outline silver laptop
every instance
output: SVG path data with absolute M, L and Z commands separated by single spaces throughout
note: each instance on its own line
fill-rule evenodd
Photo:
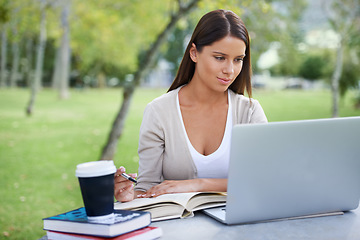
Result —
M 279 122 L 260 124 L 237 125 L 233 127 L 228 182 L 228 193 L 226 207 L 209 209 L 203 212 L 226 224 L 242 224 L 282 219 L 288 219 L 307 216 L 318 216 L 352 210 L 358 208 L 360 197 L 360 117 Z

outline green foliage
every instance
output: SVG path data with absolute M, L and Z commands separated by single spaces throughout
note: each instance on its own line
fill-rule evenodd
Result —
M 270 70 L 271 74 L 277 76 L 297 76 L 301 64 L 301 60 L 302 60 L 300 51 L 297 49 L 293 42 L 291 42 L 290 38 L 288 38 L 284 39 L 284 36 L 281 42 L 281 47 L 278 51 L 278 53 L 280 57 L 279 63 L 272 67 Z
M 355 109 L 356 109 L 360 110 L 360 92 L 359 90 L 357 94 L 354 98 L 354 105 Z
M 298 76 L 299 69 L 302 61 L 302 55 L 299 50 L 298 45 L 303 39 L 301 32 L 299 28 L 299 21 L 307 5 L 307 2 L 303 0 L 300 1 L 293 0 L 289 1 L 276 1 L 275 3 L 279 11 L 277 21 L 272 21 L 268 20 L 268 25 L 272 26 L 275 41 L 280 45 L 278 51 L 279 59 L 279 63 L 272 67 L 270 71 L 273 75 L 290 76 Z
M 71 31 L 72 64 L 71 69 L 77 73 L 81 81 L 86 75 L 95 78 L 99 73 L 120 78 L 136 70 L 140 52 L 150 47 L 150 44 L 166 24 L 170 16 L 172 7 L 176 5 L 176 1 L 172 0 L 166 3 L 154 0 L 144 1 L 133 1 L 89 0 L 85 1 L 79 0 L 73 0 L 69 19 Z M 35 43 L 32 49 L 32 57 L 36 56 L 35 51 L 39 33 L 40 11 L 40 1 L 13 0 L 1 2 L 0 11 L 4 12 L 0 16 L 16 23 L 18 34 L 13 36 L 11 29 L 8 25 L 8 46 L 14 41 L 20 39 L 21 49 L 20 57 L 26 58 L 25 46 L 28 39 L 35 39 Z M 43 81 L 51 82 L 54 60 L 54 53 L 59 45 L 62 32 L 60 25 L 61 8 L 63 1 L 47 1 L 46 13 L 47 37 L 47 43 L 45 54 Z M 9 47 L 8 54 L 8 63 L 11 63 L 12 55 Z
M 353 89 L 360 89 L 360 70 L 359 66 L 360 52 L 360 35 L 358 31 L 352 31 L 348 41 L 348 44 L 345 49 L 344 55 L 342 76 L 341 76 L 339 84 L 340 92 L 340 96 L 344 96 L 348 90 Z M 356 101 L 360 104 L 360 94 Z M 360 29 L 360 18 L 359 21 L 358 30 Z
M 191 35 L 193 30 L 193 24 L 187 24 L 187 22 L 183 21 L 176 27 L 173 33 L 169 36 L 168 41 L 167 48 L 163 51 L 163 55 L 166 60 L 173 64 L 172 73 L 172 74 L 176 76 L 177 70 L 183 57 L 187 42 L 185 42 L 186 37 Z
M 326 59 L 324 57 L 317 55 L 308 55 L 302 63 L 299 70 L 299 76 L 309 80 L 317 80 L 323 77 L 324 73 L 324 69 L 327 63 Z
M 344 62 L 342 74 L 339 82 L 340 94 L 342 96 L 344 96 L 349 89 L 359 89 L 360 85 L 360 69 L 358 64 L 355 64 L 347 59 Z
M 276 1 L 252 1 L 249 8 L 245 6 L 245 13 L 241 16 L 247 25 L 252 41 L 252 54 L 251 54 L 254 70 L 254 72 L 258 72 L 256 63 L 260 55 L 269 49 L 271 43 L 276 42 L 280 47 L 278 51 L 279 58 L 280 62 L 271 71 L 277 75 L 288 76 L 295 76 L 297 75 L 301 60 L 301 55 L 299 52 L 297 45 L 302 40 L 301 31 L 299 31 L 298 21 L 306 6 L 306 1 L 303 0 L 299 1 L 293 0 L 289 1 L 285 0 L 280 0 Z
M 5 23 L 9 20 L 9 0 L 3 0 L 2 2 L 1 0 L 0 7 L 0 24 Z
M 86 76 L 95 79 L 97 75 L 101 74 L 109 78 L 114 76 L 121 80 L 128 74 L 136 71 L 143 52 L 147 50 L 159 32 L 165 27 L 171 16 L 178 6 L 178 2 L 187 2 L 186 0 L 180 1 L 173 0 L 167 1 L 150 0 L 144 1 L 136 0 L 132 1 L 92 0 L 72 0 L 71 5 L 71 11 L 69 16 L 72 55 L 71 70 L 77 73 L 77 81 L 82 81 Z M 256 73 L 256 62 L 261 53 L 265 51 L 272 41 L 282 41 L 282 37 L 291 36 L 291 39 L 298 39 L 296 28 L 296 22 L 303 9 L 304 1 L 292 1 L 278 0 L 274 1 L 230 0 L 203 0 L 198 3 L 198 8 L 187 17 L 181 20 L 176 31 L 169 39 L 169 45 L 162 48 L 163 55 L 174 64 L 174 73 L 183 53 L 183 41 L 186 35 L 191 33 L 199 18 L 208 11 L 220 8 L 232 10 L 240 16 L 248 27 L 252 43 L 252 61 Z M 36 56 L 35 50 L 39 32 L 40 10 L 40 1 L 15 0 L 7 1 L 0 5 L 0 10 L 6 11 L 12 20 L 17 20 L 18 32 L 17 37 L 21 39 L 21 58 L 26 58 L 25 46 L 27 39 L 34 39 L 32 57 Z M 46 9 L 47 31 L 47 45 L 45 51 L 46 56 L 44 68 L 43 81 L 50 82 L 54 63 L 53 57 L 56 49 L 59 45 L 61 33 L 60 20 L 62 1 L 49 1 Z M 291 49 L 287 53 L 281 54 L 288 62 L 294 63 L 295 56 L 290 55 Z M 9 27 L 8 29 L 9 45 L 15 40 Z M 8 60 L 9 64 L 12 57 L 10 51 Z M 293 67 L 298 66 L 293 64 L 287 64 Z
M 71 31 L 72 33 L 72 43 L 74 54 L 78 56 L 80 62 L 79 67 L 85 71 L 91 69 L 91 66 L 97 65 L 114 66 L 114 69 L 126 69 L 132 72 L 136 70 L 138 63 L 138 56 L 141 51 L 148 48 L 150 43 L 156 35 L 165 25 L 169 16 L 169 4 L 165 4 L 160 1 L 93 1 L 76 1 L 74 5 L 74 15 L 77 16 L 77 21 L 72 21 Z M 107 67 L 99 66 L 100 70 Z

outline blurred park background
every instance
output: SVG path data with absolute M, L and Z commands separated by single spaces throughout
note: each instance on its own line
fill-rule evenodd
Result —
M 136 172 L 138 165 L 137 149 L 139 129 L 144 108 L 148 102 L 166 92 L 171 83 L 195 24 L 204 13 L 218 8 L 229 9 L 238 14 L 246 24 L 251 37 L 254 97 L 260 101 L 270 121 L 279 121 L 354 116 L 360 116 L 360 0 L 145 0 L 0 0 L 0 176 L 0 239 L 37 239 L 46 234 L 42 229 L 42 218 L 82 206 L 81 194 L 74 174 L 77 163 L 102 159 L 113 159 L 117 166 L 125 166 L 129 172 Z

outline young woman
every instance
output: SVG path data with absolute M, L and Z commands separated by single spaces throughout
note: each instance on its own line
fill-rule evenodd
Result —
M 268 122 L 264 112 L 258 101 L 252 99 L 251 80 L 250 40 L 246 27 L 240 18 L 233 11 L 216 10 L 206 14 L 201 18 L 194 31 L 183 58 L 176 77 L 168 92 L 148 104 L 145 110 L 140 130 L 139 147 L 139 170 L 138 183 L 134 188 L 132 182 L 120 176 L 125 170 L 124 166 L 119 168 L 115 177 L 115 198 L 120 201 L 129 201 L 138 197 L 153 197 L 167 193 L 203 191 L 227 191 L 227 177 L 229 160 L 231 131 L 234 124 L 261 123 Z M 245 90 L 249 98 L 244 96 Z

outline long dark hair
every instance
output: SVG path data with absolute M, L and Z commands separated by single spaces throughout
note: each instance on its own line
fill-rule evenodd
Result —
M 170 91 L 190 82 L 195 72 L 195 64 L 190 57 L 190 49 L 193 42 L 196 46 L 197 51 L 201 52 L 204 46 L 207 46 L 229 35 L 240 39 L 244 41 L 246 46 L 245 56 L 243 60 L 243 66 L 241 71 L 235 80 L 229 87 L 230 89 L 239 94 L 244 95 L 245 89 L 249 97 L 252 97 L 251 78 L 252 74 L 250 52 L 250 41 L 248 32 L 242 20 L 234 12 L 227 10 L 220 10 L 222 9 L 209 12 L 202 17 L 196 26 L 185 52 L 176 76 L 168 91 Z

